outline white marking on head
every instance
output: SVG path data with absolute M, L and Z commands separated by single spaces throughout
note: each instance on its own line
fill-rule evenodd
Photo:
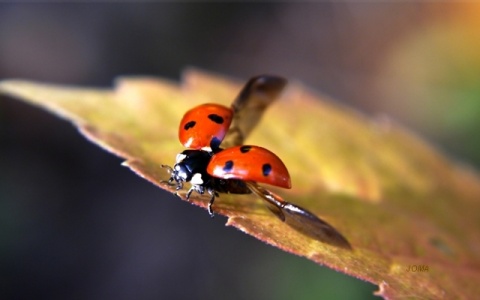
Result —
M 208 147 L 202 147 L 201 150 L 208 152 L 212 152 L 212 151 L 211 147 L 207 146 Z
M 181 153 L 179 153 L 178 155 L 177 153 L 176 159 L 176 163 L 180 163 L 182 161 L 186 158 L 186 155 Z
M 199 173 L 195 173 L 192 177 L 191 182 L 190 180 L 191 184 L 196 185 L 202 185 L 204 183 L 202 177 L 203 176 Z

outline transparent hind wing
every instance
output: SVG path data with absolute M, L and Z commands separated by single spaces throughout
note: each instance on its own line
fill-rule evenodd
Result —
M 284 200 L 279 196 L 258 185 L 254 182 L 245 182 L 251 191 L 262 199 L 266 201 L 268 208 L 282 221 L 301 233 L 321 242 L 347 249 L 353 249 L 347 239 L 332 226 L 305 209 Z
M 242 145 L 244 141 L 260 120 L 267 107 L 275 101 L 283 90 L 287 83 L 286 79 L 277 76 L 265 75 L 261 75 L 252 78 L 248 81 L 232 104 L 232 108 L 234 112 L 233 121 L 221 145 L 222 148 L 228 148 L 234 146 Z
M 249 181 L 245 183 L 249 189 L 255 194 L 265 201 L 267 208 L 273 213 L 283 222 L 285 222 L 285 216 L 283 212 L 282 207 L 285 202 L 279 196 L 275 195 L 259 185 L 255 182 Z

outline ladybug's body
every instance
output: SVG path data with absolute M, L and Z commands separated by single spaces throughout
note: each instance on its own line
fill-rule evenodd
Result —
M 283 78 L 271 76 L 259 76 L 251 79 L 245 86 L 230 108 L 217 104 L 205 104 L 195 107 L 187 112 L 181 120 L 179 128 L 179 140 L 188 149 L 177 155 L 176 163 L 173 168 L 163 165 L 170 173 L 169 184 L 175 182 L 176 190 L 182 190 L 184 183 L 190 182 L 191 186 L 186 195 L 188 201 L 193 191 L 203 195 L 207 191 L 211 196 L 208 208 L 209 214 L 213 216 L 212 205 L 218 193 L 246 194 L 253 193 L 270 204 L 268 208 L 278 217 L 296 229 L 319 240 L 347 248 L 351 247 L 346 239 L 331 226 L 303 208 L 285 201 L 278 196 L 257 184 L 262 183 L 289 189 L 291 185 L 290 175 L 284 163 L 273 152 L 258 146 L 242 145 L 244 139 L 258 122 L 264 111 L 275 99 L 287 83 Z M 224 149 L 220 148 L 220 144 L 231 146 Z
M 212 195 L 212 203 L 216 192 L 239 194 L 247 194 L 251 192 L 241 180 L 230 178 L 215 177 L 208 173 L 207 169 L 215 155 L 211 151 L 199 150 L 186 150 L 177 155 L 177 159 L 176 163 L 171 171 L 171 180 L 177 181 L 177 189 L 183 188 L 183 183 L 188 182 L 192 185 L 187 194 L 188 199 L 194 190 L 198 193 L 203 194 L 207 191 Z M 209 210 L 211 213 L 211 208 Z
M 177 190 L 183 188 L 183 183 L 188 182 L 192 185 L 187 194 L 188 199 L 193 191 L 202 194 L 206 191 L 211 194 L 212 198 L 211 203 L 213 203 L 216 192 L 239 194 L 247 194 L 252 192 L 247 187 L 244 181 L 251 181 L 269 184 L 285 188 L 291 188 L 290 177 L 288 171 L 283 163 L 275 154 L 264 148 L 256 146 L 243 145 L 222 150 L 218 148 L 217 153 L 204 150 L 186 150 L 177 155 L 176 163 L 171 171 L 171 181 L 176 181 L 177 185 Z
M 203 194 L 207 191 L 211 196 L 209 210 L 212 215 L 211 206 L 217 192 L 221 192 L 241 194 L 251 193 L 251 190 L 247 188 L 243 181 L 255 181 L 285 188 L 291 188 L 290 177 L 287 169 L 281 160 L 273 153 L 262 147 L 245 145 L 228 148 L 224 150 L 219 147 L 228 131 L 234 115 L 233 109 L 219 104 L 207 103 L 195 107 L 186 112 L 180 123 L 179 130 L 179 139 L 182 144 L 189 149 L 177 155 L 176 163 L 171 172 L 171 181 L 177 181 L 177 189 L 181 189 L 184 183 L 189 181 L 192 185 L 187 194 L 188 199 L 193 191 Z

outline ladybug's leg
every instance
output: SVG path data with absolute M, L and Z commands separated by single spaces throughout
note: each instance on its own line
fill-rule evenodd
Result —
M 213 208 L 212 208 L 215 198 L 215 196 L 219 196 L 218 195 L 213 189 L 208 189 L 208 191 L 211 196 L 210 200 L 208 204 L 208 212 L 211 218 L 212 217 L 213 219 L 214 215 Z
M 186 195 L 186 200 L 189 201 L 191 195 L 194 190 L 194 189 L 192 186 L 188 191 Z
M 205 190 L 203 186 L 197 185 L 192 185 L 188 191 L 186 195 L 186 199 L 188 202 L 193 191 L 195 191 L 200 194 L 203 195 Z M 182 186 L 183 188 L 183 184 L 182 182 Z
M 177 181 L 176 185 L 177 183 L 176 189 L 177 191 L 183 189 L 183 182 L 181 181 Z

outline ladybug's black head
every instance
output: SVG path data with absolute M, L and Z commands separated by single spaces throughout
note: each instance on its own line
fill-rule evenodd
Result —
M 187 182 L 191 181 L 193 177 L 197 174 L 202 178 L 210 176 L 206 172 L 207 165 L 210 161 L 211 157 L 211 152 L 200 150 L 186 150 L 181 153 L 177 155 L 176 163 L 173 168 L 172 177 L 176 182 Z
M 178 182 L 187 182 L 191 180 L 193 175 L 191 171 L 188 167 L 184 162 L 181 162 L 174 165 L 173 170 L 172 176 L 175 181 Z

